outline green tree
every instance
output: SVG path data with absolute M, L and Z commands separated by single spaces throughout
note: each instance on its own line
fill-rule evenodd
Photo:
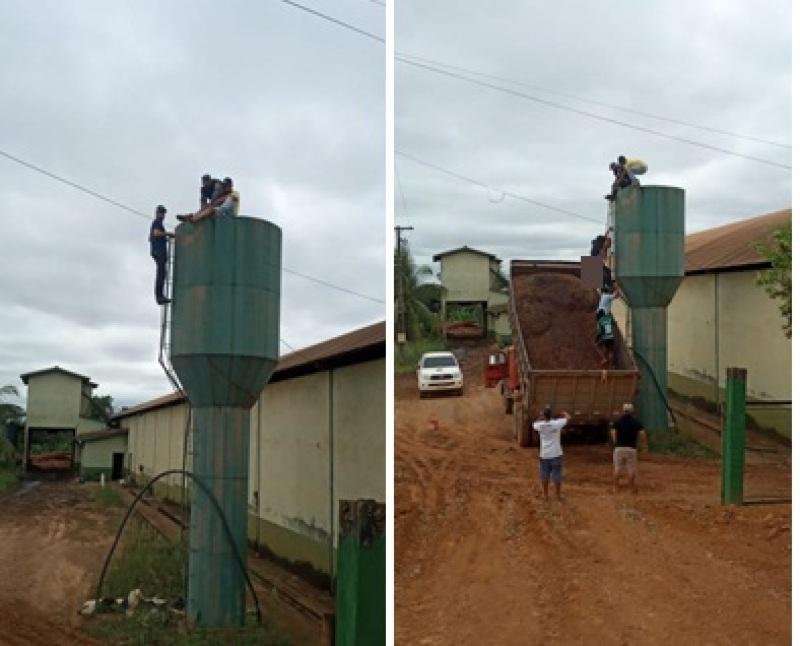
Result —
M 8 395 L 19 396 L 18 389 L 13 385 L 9 384 L 0 387 L 0 426 L 6 425 L 13 422 L 19 423 L 20 420 L 25 417 L 25 410 L 18 405 L 4 401 L 3 398 Z
M 91 414 L 92 418 L 97 419 L 104 422 L 108 422 L 110 418 L 114 415 L 113 398 L 109 395 L 98 396 L 94 394 L 91 398 Z
M 417 268 L 407 246 L 403 245 L 400 250 L 395 252 L 396 289 L 395 298 L 395 312 L 397 317 L 401 307 L 405 314 L 406 324 L 406 331 L 408 340 L 414 340 L 429 336 L 438 334 L 439 330 L 438 319 L 424 301 L 430 294 L 422 279 L 433 275 L 433 271 L 427 264 Z
M 791 221 L 784 226 L 776 230 L 771 237 L 773 244 L 766 244 L 762 242 L 757 242 L 753 245 L 759 253 L 772 264 L 771 268 L 758 274 L 757 284 L 764 287 L 769 296 L 778 301 L 780 312 L 784 320 L 783 329 L 787 338 L 791 338 L 791 245 Z
M 24 428 L 26 411 L 19 405 L 2 400 L 8 395 L 19 396 L 18 388 L 10 384 L 8 385 L 0 386 L 0 439 L 6 440 L 6 436 L 11 441 L 21 441 Z M 10 455 L 6 450 L 5 457 L 0 457 L 0 461 L 8 461 Z M 4 453 L 1 449 L 0 453 Z

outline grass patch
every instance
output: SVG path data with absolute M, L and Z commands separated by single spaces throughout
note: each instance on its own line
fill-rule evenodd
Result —
M 157 610 L 143 603 L 130 618 L 120 613 L 97 615 L 85 623 L 84 630 L 88 635 L 106 643 L 115 644 L 170 646 L 252 645 L 263 644 L 278 646 L 288 646 L 292 643 L 276 626 L 269 622 L 270 610 L 262 606 L 263 625 L 257 625 L 255 617 L 248 615 L 245 626 L 237 629 L 188 629 L 184 617 L 168 610 Z M 174 544 L 167 541 L 144 521 L 133 519 L 123 535 L 122 544 L 115 555 L 107 575 L 102 592 L 103 596 L 118 597 L 126 596 L 131 589 L 140 588 L 145 597 L 156 595 L 169 600 L 184 596 L 184 579 L 187 551 L 185 543 Z
M 97 503 L 103 506 L 123 506 L 123 500 L 121 495 L 117 490 L 110 486 L 100 487 L 98 486 L 91 494 L 92 499 Z
M 122 615 L 109 615 L 97 617 L 85 626 L 85 630 L 90 636 L 110 644 L 127 644 L 141 646 L 184 646 L 249 645 L 290 646 L 291 642 L 286 635 L 269 622 L 265 616 L 263 626 L 257 626 L 255 618 L 249 617 L 244 627 L 237 629 L 199 629 L 189 630 L 183 621 L 176 619 L 165 613 L 154 613 L 144 610 L 129 618 Z
M 425 338 L 413 341 L 402 344 L 395 344 L 395 355 L 394 362 L 395 372 L 401 374 L 415 371 L 420 358 L 424 353 L 435 351 L 447 350 L 447 345 L 445 340 L 440 338 Z
M 134 518 L 130 521 L 123 534 L 122 545 L 118 547 L 107 573 L 102 594 L 106 596 L 120 597 L 126 595 L 135 588 L 140 588 L 146 597 L 157 595 L 164 598 L 184 597 L 184 576 L 187 551 L 185 542 L 170 543 L 145 522 Z
M 13 469 L 0 467 L 0 493 L 7 491 L 14 487 L 19 482 L 20 478 L 17 472 Z
M 683 457 L 714 459 L 719 457 L 718 453 L 693 439 L 687 435 L 682 434 L 676 431 L 648 431 L 647 435 L 649 449 L 654 453 L 671 454 Z

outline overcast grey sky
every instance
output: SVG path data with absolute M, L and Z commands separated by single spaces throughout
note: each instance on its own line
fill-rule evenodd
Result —
M 790 145 L 791 3 L 787 0 L 759 4 L 746 0 L 611 2 L 510 0 L 503 2 L 405 0 L 396 4 L 396 50 L 537 86 L 533 88 L 490 81 L 548 100 L 642 127 L 790 166 L 791 150 L 669 123 L 549 93 L 545 89 Z M 595 224 L 479 188 L 398 156 L 397 161 L 396 219 L 399 224 L 415 226 L 408 238 L 417 261 L 429 263 L 434 253 L 466 244 L 498 255 L 505 261 L 514 258 L 575 258 L 588 253 L 590 239 L 602 231 L 611 176 L 607 164 L 621 154 L 647 161 L 650 169 L 641 182 L 685 187 L 688 233 L 791 206 L 791 171 L 698 147 L 578 115 L 399 63 L 396 68 L 396 149 L 466 176 L 599 221 Z
M 217 3 L 205 1 L 2 1 L 3 37 L 0 41 L 0 68 L 6 91 L 0 110 L 1 149 L 104 194 L 149 215 L 158 202 L 168 206 L 167 226 L 175 227 L 175 214 L 195 210 L 201 173 L 233 177 L 241 194 L 241 213 L 271 220 L 282 227 L 284 266 L 384 300 L 385 231 L 384 216 L 384 51 L 382 45 L 273 0 Z M 56 364 L 90 376 L 100 384 L 98 394 L 111 394 L 118 405 L 131 405 L 171 390 L 158 364 L 159 310 L 153 300 L 154 265 L 146 242 L 150 223 L 0 157 L 3 252 L 0 256 L 3 292 L 0 314 L 0 382 L 22 386 L 18 374 Z M 385 318 L 385 305 L 343 293 L 283 273 L 281 337 L 297 349 Z M 311 1 L 307 4 L 383 36 L 383 7 L 365 0 Z

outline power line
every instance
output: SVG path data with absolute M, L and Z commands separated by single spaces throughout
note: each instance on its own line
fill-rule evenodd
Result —
M 382 43 L 385 43 L 385 39 L 377 35 L 362 29 L 356 26 L 296 2 L 292 0 L 277 0 L 288 5 L 316 16 L 338 25 L 352 31 Z
M 152 217 L 145 214 L 117 201 L 107 197 L 91 189 L 61 177 L 53 173 L 19 158 L 4 151 L 0 150 L 0 155 L 9 159 L 23 166 L 33 170 L 108 203 L 129 212 L 143 217 L 149 220 Z M 334 289 L 380 303 L 384 303 L 385 301 L 355 291 L 284 267 L 282 267 L 282 271 L 299 276 Z
M 301 277 L 311 281 L 328 287 L 334 289 L 372 301 L 382 304 L 385 304 L 385 300 L 381 299 L 352 290 L 348 288 L 342 287 L 314 277 L 293 270 L 286 267 L 282 267 L 282 270 L 287 273 Z
M 380 1 L 381 0 L 367 0 L 372 3 L 378 5 L 385 7 L 386 5 L 385 3 Z
M 405 195 L 403 191 L 400 179 L 399 171 L 396 164 L 395 165 L 394 170 L 395 172 L 397 187 L 400 193 L 404 216 L 408 218 L 408 212 L 406 200 Z
M 487 190 L 492 190 L 522 201 L 584 220 L 595 223 L 602 223 L 603 221 L 599 219 L 589 217 L 582 214 L 571 211 L 544 203 L 508 190 L 500 189 L 491 186 L 480 181 L 443 167 L 423 160 L 399 150 L 395 150 L 395 155 L 408 159 L 416 163 L 436 170 L 442 173 L 481 187 Z
M 282 338 L 280 338 L 280 342 L 284 344 L 285 346 L 289 348 L 290 351 L 294 352 L 297 350 Z
M 150 216 L 94 191 L 88 188 L 64 178 L 44 169 L 19 158 L 4 151 L 0 150 L 0 155 L 17 163 L 44 175 L 113 205 L 119 208 L 150 220 Z
M 527 82 L 486 73 L 420 56 L 411 54 L 397 53 L 400 56 L 445 68 L 449 68 L 474 75 L 527 87 L 555 95 L 573 99 L 588 103 L 650 118 L 706 131 L 783 148 L 792 149 L 791 145 L 711 127 L 693 123 L 626 107 L 596 100 L 547 88 Z
M 665 133 L 645 127 L 635 125 L 541 98 L 522 92 L 446 70 L 397 56 L 398 61 L 445 76 L 461 80 L 476 85 L 492 89 L 527 100 L 554 108 L 563 110 L 601 121 L 612 123 L 620 126 L 714 151 L 773 166 L 791 170 L 791 166 L 777 162 L 741 153 L 728 149 Z

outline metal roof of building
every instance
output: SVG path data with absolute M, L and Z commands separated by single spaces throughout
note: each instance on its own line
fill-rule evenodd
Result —
M 82 381 L 86 381 L 94 388 L 96 388 L 98 384 L 91 381 L 91 379 L 87 376 L 64 369 L 56 365 L 52 367 L 26 373 L 20 375 L 20 378 L 26 386 L 30 377 L 37 376 L 51 372 L 59 372 L 81 379 Z
M 465 245 L 459 248 L 441 252 L 433 256 L 433 261 L 438 262 L 442 257 L 465 252 L 480 255 L 487 257 L 491 260 L 499 261 L 500 259 L 493 254 L 472 248 Z
M 769 243 L 774 231 L 791 221 L 791 209 L 786 209 L 695 233 L 686 237 L 685 248 L 686 257 L 685 264 L 685 274 L 716 272 L 769 266 L 769 262 L 755 250 L 753 243 L 757 241 Z
M 379 349 L 384 357 L 386 336 L 385 321 L 374 324 L 288 354 L 281 357 L 273 374 L 273 379 L 282 377 L 303 367 L 312 367 L 314 372 L 319 369 L 326 369 L 331 361 L 371 349 Z
M 106 428 L 95 431 L 80 434 L 74 437 L 74 442 L 79 443 L 85 441 L 95 441 L 123 435 L 128 435 L 128 428 Z
M 291 353 L 281 357 L 270 379 L 271 383 L 320 371 L 348 365 L 385 356 L 385 347 L 386 335 L 385 322 L 382 321 Z M 179 392 L 174 392 L 126 409 L 114 415 L 112 419 L 121 419 L 139 413 L 153 410 L 183 402 L 186 398 Z

